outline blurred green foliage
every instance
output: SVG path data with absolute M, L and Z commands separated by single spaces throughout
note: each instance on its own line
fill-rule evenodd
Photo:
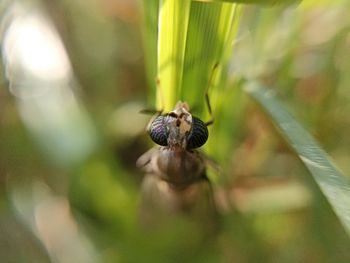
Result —
M 216 120 L 208 145 L 210 156 L 219 162 L 224 171 L 224 176 L 214 176 L 216 195 L 223 215 L 220 233 L 216 237 L 204 238 L 201 230 L 183 217 L 145 230 L 138 225 L 137 208 L 142 175 L 135 167 L 135 159 L 152 146 L 143 131 L 149 117 L 139 117 L 138 111 L 147 105 L 154 105 L 155 94 L 150 72 L 149 60 L 155 53 L 143 53 L 143 43 L 155 45 L 155 33 L 143 35 L 144 23 L 155 23 L 145 7 L 146 18 L 142 19 L 141 8 L 136 1 L 81 0 L 73 1 L 40 1 L 43 9 L 56 27 L 67 51 L 74 70 L 75 94 L 86 109 L 96 132 L 97 142 L 96 147 L 79 161 L 64 166 L 36 144 L 32 133 L 23 123 L 15 96 L 10 92 L 3 65 L 0 72 L 0 252 L 3 262 L 262 262 L 350 262 L 349 240 L 326 200 L 301 163 L 279 136 L 259 106 L 238 88 L 237 76 L 258 79 L 268 85 L 317 139 L 346 174 L 350 174 L 349 136 L 350 124 L 348 87 L 350 83 L 348 55 L 350 50 L 349 33 L 349 17 L 350 5 L 348 1 L 304 1 L 300 6 L 263 8 L 256 6 L 244 6 L 239 34 L 234 41 L 234 56 L 231 61 L 228 74 L 230 81 L 217 96 Z M 1 17 L 8 12 L 11 1 L 4 1 L 0 11 Z

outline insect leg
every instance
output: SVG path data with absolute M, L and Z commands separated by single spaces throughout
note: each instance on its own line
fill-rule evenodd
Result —
M 214 123 L 214 118 L 210 102 L 209 95 L 209 89 L 213 83 L 214 75 L 214 74 L 217 69 L 219 65 L 218 61 L 217 63 L 214 64 L 209 80 L 205 95 L 205 100 L 208 110 L 210 117 L 209 121 L 205 122 L 206 126 L 208 126 Z

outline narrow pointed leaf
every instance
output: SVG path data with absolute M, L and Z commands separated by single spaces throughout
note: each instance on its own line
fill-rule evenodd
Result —
M 236 34 L 239 19 L 240 9 L 237 5 L 217 3 L 213 4 L 193 2 L 191 8 L 184 62 L 184 69 L 183 80 L 181 88 L 181 97 L 190 103 L 190 105 L 197 107 L 197 111 L 201 112 L 204 104 L 204 97 L 207 90 L 210 86 L 210 95 L 212 96 L 219 90 L 215 87 L 220 83 L 221 78 L 227 67 L 228 58 L 231 56 L 233 39 Z
M 254 82 L 249 82 L 245 89 L 263 108 L 270 116 L 275 125 L 277 126 L 288 144 L 295 150 L 301 160 L 310 172 L 324 194 L 349 235 L 350 235 L 350 180 L 344 176 L 333 163 L 328 155 L 319 145 L 311 135 L 287 112 L 274 96 L 258 83 Z
M 237 32 L 239 17 L 240 19 L 240 9 L 236 4 L 226 3 L 208 3 L 180 0 L 167 0 L 160 2 L 159 12 L 158 57 L 158 72 L 159 86 L 157 99 L 158 107 L 163 104 L 166 111 L 171 110 L 178 99 L 188 101 L 191 107 L 196 107 L 198 113 L 202 112 L 205 104 L 205 94 L 210 85 L 212 90 L 216 90 L 215 86 L 223 82 L 227 67 L 229 58 L 232 51 L 233 39 Z
M 161 0 L 160 3 L 159 24 L 158 43 L 158 82 L 159 88 L 157 91 L 157 95 L 158 107 L 163 108 L 168 111 L 174 106 L 178 97 L 178 87 L 181 85 L 183 69 L 183 65 L 185 50 L 188 24 L 191 2 L 190 0 Z
M 195 1 L 206 2 L 225 2 L 234 3 L 249 4 L 253 4 L 267 6 L 273 6 L 280 5 L 278 6 L 285 5 L 289 5 L 299 3 L 303 0 L 197 0 Z
M 151 95 L 155 92 L 156 81 L 155 81 L 157 74 L 157 49 L 158 27 L 158 16 L 159 0 L 146 0 L 143 5 L 143 21 L 144 19 L 143 28 L 144 49 L 145 63 L 146 63 L 145 67 L 146 71 L 147 83 L 148 87 L 151 92 L 147 93 L 149 94 L 148 98 L 150 102 L 154 105 L 154 96 Z

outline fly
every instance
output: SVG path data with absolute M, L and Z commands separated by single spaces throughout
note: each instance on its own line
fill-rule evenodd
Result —
M 207 124 L 198 118 L 193 116 L 189 111 L 188 103 L 179 101 L 175 106 L 174 110 L 164 115 L 157 116 L 149 125 L 149 134 L 152 140 L 162 147 L 156 147 L 147 152 L 138 159 L 137 166 L 143 168 L 146 173 L 152 174 L 157 176 L 175 188 L 182 188 L 192 183 L 201 179 L 205 174 L 205 167 L 203 158 L 195 149 L 205 144 L 208 138 L 208 131 Z
M 197 149 L 206 143 L 209 135 L 207 126 L 213 123 L 213 119 L 207 122 L 203 122 L 200 118 L 193 116 L 190 112 L 189 106 L 186 102 L 178 101 L 174 109 L 166 114 L 159 114 L 154 118 L 150 122 L 147 129 L 151 139 L 158 145 L 145 153 L 138 159 L 136 165 L 146 173 L 143 181 L 141 197 L 141 220 L 145 223 L 151 223 L 157 221 L 160 216 L 171 216 L 175 214 L 188 214 L 197 218 L 204 222 L 208 220 L 213 223 L 213 218 L 217 215 L 213 197 L 212 188 L 206 173 L 206 159 Z M 208 96 L 206 93 L 206 101 L 210 115 L 212 115 Z

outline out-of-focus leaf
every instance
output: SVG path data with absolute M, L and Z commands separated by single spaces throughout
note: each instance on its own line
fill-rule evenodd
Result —
M 145 53 L 144 51 L 145 61 L 146 65 L 145 65 L 147 80 L 148 87 L 151 91 L 155 91 L 154 86 L 155 88 L 155 80 L 157 73 L 157 48 L 158 26 L 158 14 L 159 0 L 148 0 L 144 1 L 143 8 L 144 22 L 143 26 L 144 28 L 143 32 L 144 44 Z M 149 92 L 149 100 L 152 101 L 154 100 L 154 96 L 151 96 L 153 92 Z
M 195 1 L 204 2 L 225 2 L 234 3 L 251 4 L 271 6 L 282 5 L 288 5 L 302 2 L 302 0 L 197 0 Z
M 289 145 L 293 148 L 301 160 L 310 172 L 324 194 L 340 220 L 348 234 L 350 234 L 350 182 L 338 169 L 332 162 L 327 154 L 307 131 L 290 115 L 271 93 L 258 83 L 254 82 L 249 82 L 244 88 L 262 107 L 269 115 L 274 123 L 279 129 Z
M 69 58 L 58 33 L 48 17 L 41 10 L 40 6 L 33 5 L 29 8 L 26 1 L 15 1 L 8 9 L 6 15 L 0 19 L 3 30 L 0 35 L 3 40 L 1 48 L 4 67 L 9 84 L 9 90 L 15 96 L 21 118 L 47 155 L 55 162 L 61 165 L 70 166 L 80 162 L 89 156 L 96 146 L 97 140 L 96 131 L 87 112 L 82 106 L 73 91 L 76 87 L 73 70 Z

